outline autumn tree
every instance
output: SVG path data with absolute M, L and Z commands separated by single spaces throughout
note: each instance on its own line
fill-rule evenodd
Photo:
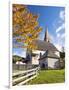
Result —
M 13 15 L 12 19 L 13 21 L 13 38 L 17 41 L 15 42 L 22 43 L 22 45 L 14 45 L 14 47 L 28 48 L 33 49 L 37 48 L 37 46 L 35 45 L 33 40 L 35 40 L 39 37 L 38 36 L 42 29 L 39 25 L 38 20 L 38 15 L 32 14 L 28 9 L 26 5 L 13 4 L 13 11 L 12 9 Z

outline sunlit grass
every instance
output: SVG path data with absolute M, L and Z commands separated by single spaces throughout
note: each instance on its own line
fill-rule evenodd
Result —
M 65 80 L 65 70 L 42 70 L 40 71 L 39 72 L 39 73 L 37 77 L 29 82 L 28 84 L 42 84 L 55 83 L 63 83 Z

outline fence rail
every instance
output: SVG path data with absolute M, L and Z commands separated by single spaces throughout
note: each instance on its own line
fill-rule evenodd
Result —
M 14 71 L 17 70 L 21 70 L 19 71 L 23 70 L 26 70 L 38 67 L 40 65 L 34 65 L 26 64 L 28 65 L 17 64 L 13 64 L 13 66 L 12 66 Z
M 12 75 L 13 79 L 12 82 L 13 86 L 17 85 L 21 85 L 25 84 L 29 81 L 36 77 L 38 74 L 39 67 L 36 67 L 36 68 L 24 71 L 22 71 L 14 72 Z

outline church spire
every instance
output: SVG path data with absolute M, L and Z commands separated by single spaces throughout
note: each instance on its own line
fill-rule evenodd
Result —
M 50 40 L 48 32 L 48 28 L 47 27 L 45 34 L 44 41 L 49 42 L 50 42 Z

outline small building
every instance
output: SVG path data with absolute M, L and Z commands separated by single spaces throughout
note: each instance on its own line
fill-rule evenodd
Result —
M 41 54 L 39 60 L 39 64 L 42 70 L 43 69 L 59 69 L 60 67 L 60 60 L 59 56 L 57 56 L 54 52 L 50 51 L 47 50 L 42 56 Z

